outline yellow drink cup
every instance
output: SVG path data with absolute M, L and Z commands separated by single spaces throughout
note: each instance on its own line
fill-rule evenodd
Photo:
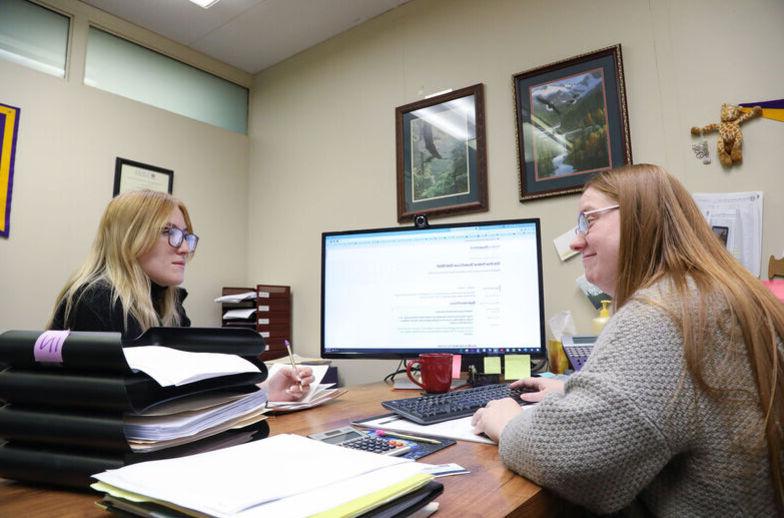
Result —
M 555 374 L 562 374 L 568 369 L 569 365 L 568 360 L 563 349 L 563 346 L 561 340 L 550 339 L 547 346 L 548 360 L 550 371 Z

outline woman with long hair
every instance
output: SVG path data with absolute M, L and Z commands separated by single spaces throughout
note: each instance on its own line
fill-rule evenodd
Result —
M 190 323 L 182 303 L 187 293 L 179 286 L 184 280 L 186 265 L 195 252 L 199 239 L 194 233 L 188 210 L 181 201 L 165 193 L 142 190 L 124 193 L 114 198 L 108 205 L 100 221 L 98 232 L 86 261 L 69 280 L 58 296 L 47 328 L 80 331 L 99 331 L 120 332 L 124 338 L 134 338 L 153 326 L 189 327 Z M 295 374 L 291 368 L 282 369 L 279 374 L 268 381 L 269 399 L 280 401 L 300 398 L 313 380 L 311 369 L 304 367 Z
M 784 345 L 784 306 L 724 248 L 681 183 L 658 166 L 641 164 L 600 173 L 587 183 L 580 200 L 577 233 L 571 247 L 581 253 L 587 279 L 613 297 L 615 313 L 603 329 L 586 364 L 566 382 L 542 378 L 529 378 L 512 384 L 539 389 L 523 398 L 541 403 L 524 411 L 511 399 L 494 401 L 473 416 L 474 428 L 498 441 L 500 456 L 508 467 L 573 502 L 599 514 L 631 510 L 659 516 L 769 516 L 784 513 Z

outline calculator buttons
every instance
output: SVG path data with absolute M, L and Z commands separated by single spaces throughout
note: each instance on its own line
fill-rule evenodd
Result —
M 407 442 L 393 439 L 388 439 L 369 434 L 368 435 L 341 443 L 339 446 L 386 455 L 394 456 L 403 454 L 411 450 L 411 446 Z

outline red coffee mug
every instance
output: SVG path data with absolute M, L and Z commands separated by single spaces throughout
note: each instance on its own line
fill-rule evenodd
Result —
M 406 372 L 408 377 L 412 382 L 421 387 L 428 393 L 445 393 L 449 391 L 451 387 L 452 373 L 452 354 L 440 353 L 427 353 L 419 355 L 418 359 L 414 360 L 408 360 L 406 363 Z M 411 369 L 419 363 L 421 382 L 412 376 Z

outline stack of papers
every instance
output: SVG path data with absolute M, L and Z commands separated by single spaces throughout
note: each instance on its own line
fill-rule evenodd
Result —
M 423 467 L 407 459 L 376 454 L 336 446 L 298 436 L 283 434 L 259 441 L 212 452 L 174 459 L 139 463 L 94 475 L 100 482 L 91 485 L 95 489 L 108 494 L 108 505 L 140 513 L 146 504 L 156 504 L 190 514 L 199 513 L 219 517 L 239 516 L 244 517 L 296 517 L 327 513 L 334 515 L 357 515 L 396 499 L 428 484 L 433 477 L 423 472 Z
M 123 415 L 123 431 L 132 451 L 138 453 L 146 453 L 189 443 L 230 430 L 247 427 L 265 419 L 267 395 L 265 390 L 255 390 L 250 393 L 225 392 L 217 394 L 213 392 L 182 399 L 177 399 L 167 404 L 155 406 L 151 412 Z M 182 386 L 202 380 L 243 373 L 260 373 L 259 367 L 238 355 L 188 352 L 160 346 L 141 346 L 123 348 L 128 365 L 135 371 L 142 371 L 163 387 Z
M 266 404 L 268 408 L 277 412 L 282 412 L 293 411 L 315 407 L 340 396 L 346 393 L 346 390 L 333 388 L 334 384 L 323 384 L 321 383 L 330 365 L 307 365 L 313 370 L 314 381 L 310 386 L 309 391 L 300 400 L 296 401 L 280 402 L 270 401 Z M 275 363 L 268 366 L 269 372 L 268 379 L 271 379 L 278 371 L 291 364 L 279 363 Z
M 263 419 L 267 397 L 263 389 L 242 397 L 226 396 L 225 400 L 206 408 L 185 411 L 169 414 L 160 415 L 160 409 L 153 415 L 126 415 L 123 420 L 125 434 L 133 451 L 153 451 L 171 446 L 173 441 L 187 438 L 187 442 L 222 432 L 229 429 L 247 426 Z

